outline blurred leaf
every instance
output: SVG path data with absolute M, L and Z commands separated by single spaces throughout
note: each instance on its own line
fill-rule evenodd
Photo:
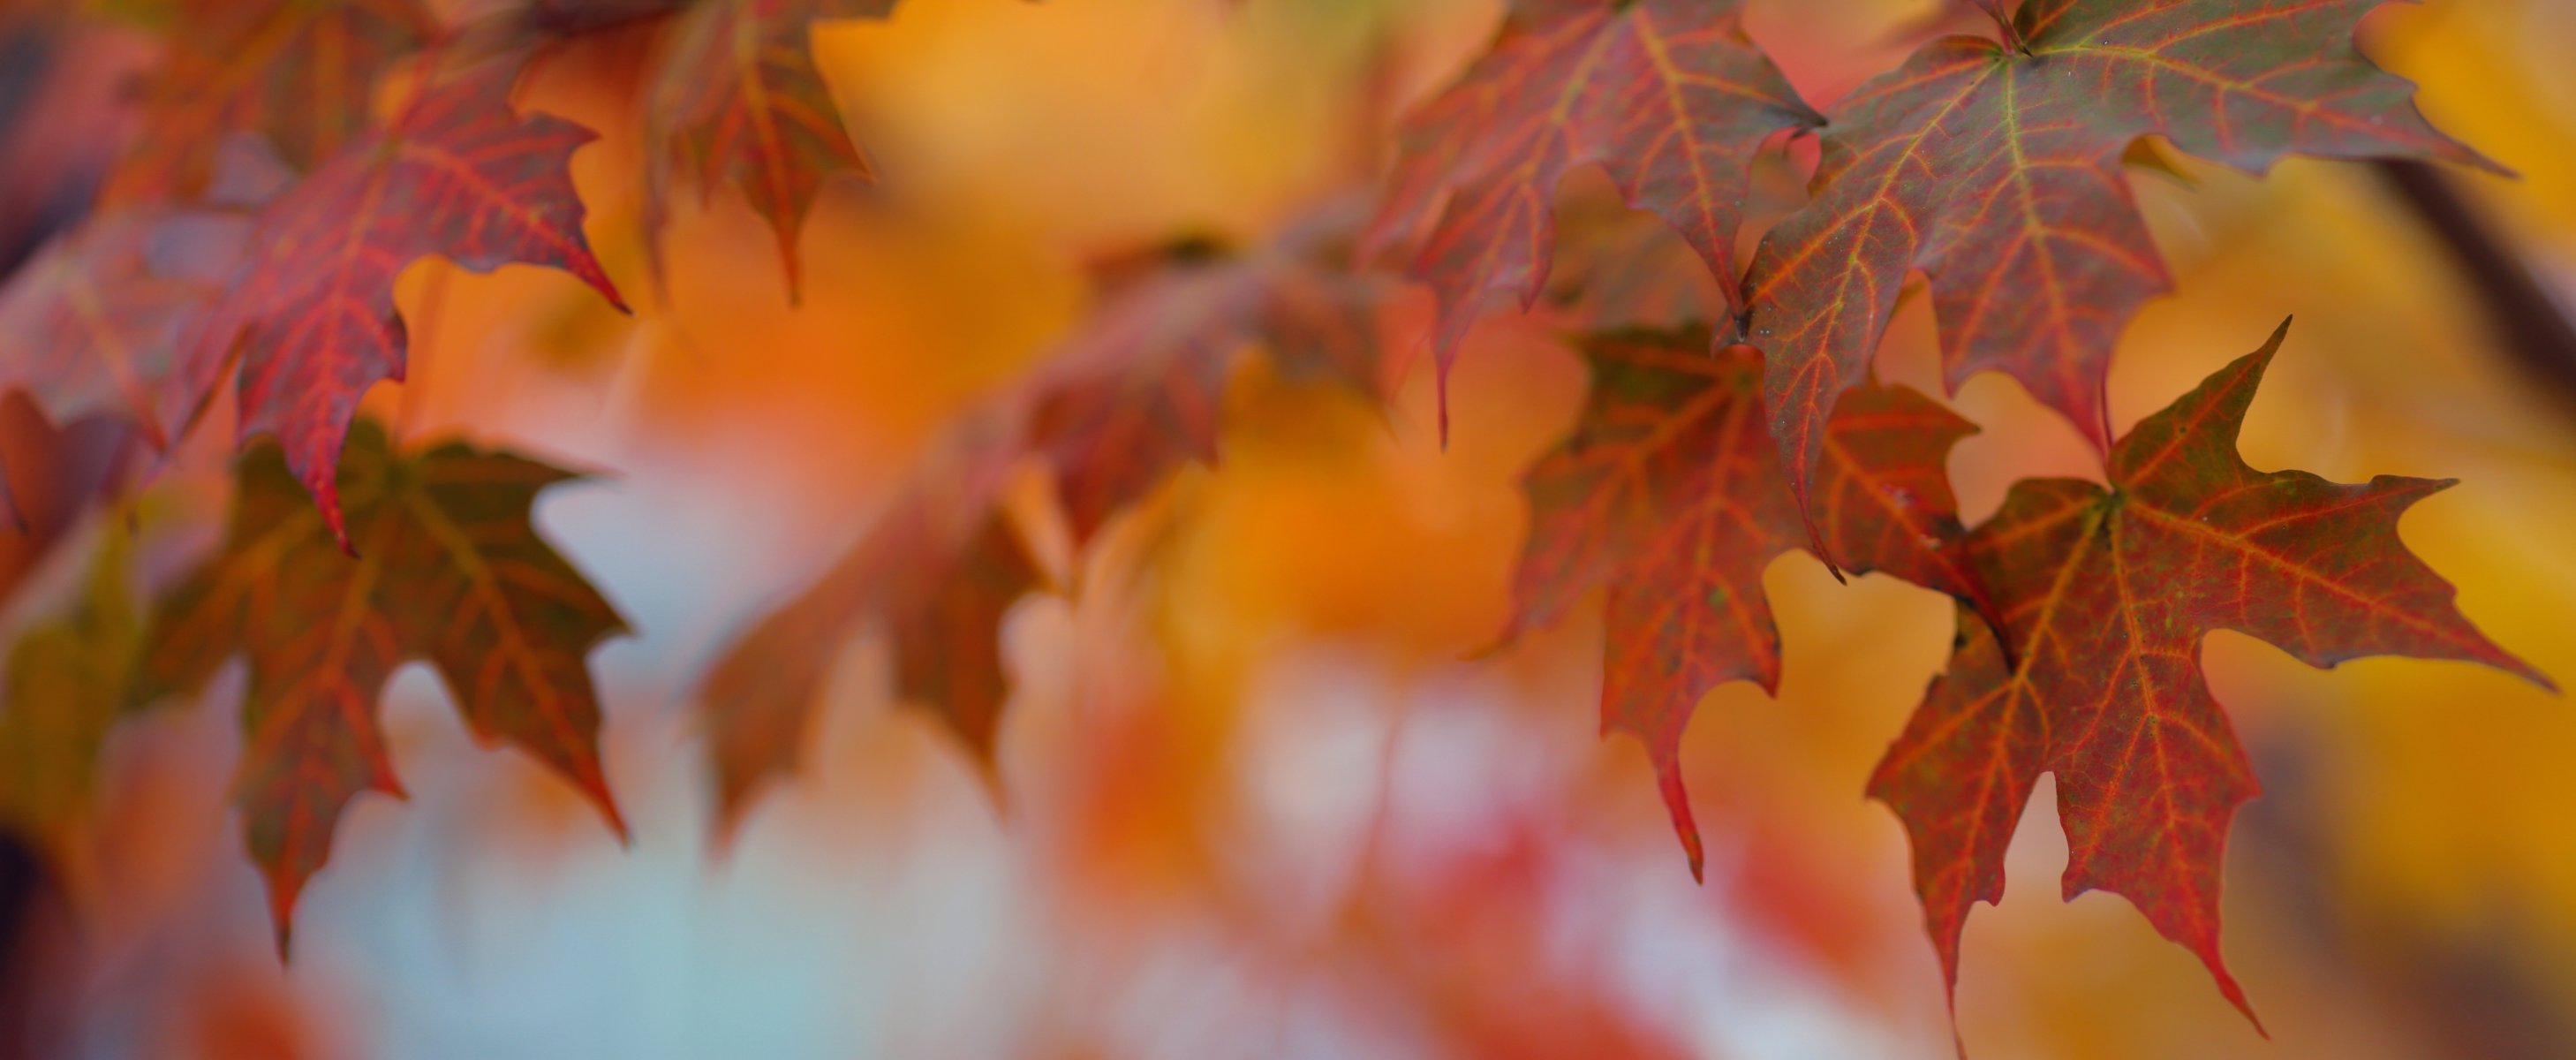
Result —
M 942 453 L 926 463 L 848 555 L 815 586 L 766 618 L 729 648 L 701 686 L 718 783 L 721 827 L 730 829 L 762 783 L 793 770 L 830 663 L 859 625 L 879 624 L 895 646 L 897 695 L 933 711 L 957 731 L 987 770 L 1008 687 L 1000 668 L 998 627 L 1010 605 L 1042 582 L 1040 572 L 999 503 L 1004 476 L 1025 456 L 1050 464 L 1076 548 L 1088 544 L 1109 519 L 1155 490 L 1188 460 L 1213 461 L 1224 390 L 1247 347 L 1265 348 L 1287 378 L 1332 382 L 1378 399 L 1387 387 L 1373 315 L 1382 292 L 1376 282 L 1316 262 L 1334 243 L 1336 216 L 1309 219 L 1269 246 L 1238 254 L 1188 239 L 1143 255 L 1118 255 L 1100 270 L 1109 291 L 1103 305 L 1031 381 L 965 418 Z
M 194 197 L 214 174 L 216 153 L 232 133 L 252 133 L 264 139 L 294 168 L 307 173 L 354 140 L 369 120 L 376 78 L 398 60 L 438 33 L 437 22 L 414 0 L 184 0 L 170 5 L 163 35 L 170 48 L 163 67 L 143 89 L 149 135 L 116 167 L 105 195 L 114 202 Z
M 164 446 L 194 412 L 201 396 L 183 381 L 178 349 L 186 326 L 221 287 L 224 272 L 239 255 L 248 225 L 237 215 L 140 207 L 97 215 L 49 245 L 0 288 L 0 385 L 24 391 L 59 425 L 99 412 L 121 414 Z
M 38 836 L 54 836 L 85 816 L 105 738 L 129 710 L 128 686 L 142 638 L 129 576 L 133 541 L 124 526 L 102 526 L 101 540 L 80 594 L 65 617 L 25 632 L 8 656 L 6 699 L 0 701 L 0 824 Z
M 1184 246 L 1115 284 L 1112 295 L 1068 344 L 1059 350 L 1034 385 L 1030 444 L 1052 463 L 1076 546 L 1087 544 L 1112 515 L 1143 498 L 1187 461 L 1213 465 L 1225 389 L 1246 350 L 1262 349 L 1291 380 L 1333 382 L 1375 402 L 1389 396 L 1374 315 L 1383 290 L 1374 281 L 1312 262 L 1296 248 L 1265 248 L 1242 254 Z
M 813 587 L 771 614 L 730 646 L 699 687 L 719 794 L 719 827 L 730 830 L 763 784 L 794 771 L 831 663 L 862 625 L 880 630 L 894 645 L 896 695 L 932 711 L 963 739 L 980 765 L 990 770 L 999 715 L 1010 691 L 1001 665 L 1000 624 L 1010 606 L 1041 584 L 1041 574 L 1000 504 L 1000 491 L 1016 451 L 971 437 L 944 459 L 935 459 L 886 509 L 851 553 Z
M 802 290 L 797 240 L 805 218 L 826 182 L 841 175 L 869 179 L 869 166 L 851 141 L 812 52 L 811 24 L 820 18 L 884 18 L 895 0 L 704 0 L 683 16 L 670 52 L 662 61 L 647 100 L 646 238 L 657 286 L 662 288 L 662 230 L 669 220 L 674 168 L 683 166 L 703 198 L 728 181 L 739 187 L 753 209 L 769 223 L 778 244 L 792 300 Z

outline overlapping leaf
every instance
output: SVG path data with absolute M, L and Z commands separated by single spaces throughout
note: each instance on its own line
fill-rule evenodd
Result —
M 437 255 L 479 272 L 516 262 L 566 269 L 624 308 L 581 233 L 583 210 L 568 174 L 568 157 L 593 134 L 549 115 L 517 117 L 509 107 L 507 78 L 488 68 L 421 90 L 396 122 L 349 146 L 274 201 L 260 215 L 253 248 L 181 354 L 192 393 L 205 393 L 239 350 L 241 434 L 274 433 L 336 532 L 343 530 L 335 482 L 341 444 L 366 388 L 404 377 L 408 339 L 392 294 L 400 270 L 421 257 Z
M 586 660 L 593 646 L 627 628 L 616 610 L 532 528 L 530 511 L 539 491 L 573 476 L 519 456 L 452 443 L 421 455 L 395 454 L 375 424 L 360 423 L 339 471 L 358 556 L 345 554 L 276 446 L 263 445 L 243 457 L 233 518 L 223 550 L 158 607 L 139 682 L 141 699 L 200 688 L 223 662 L 238 654 L 250 662 L 238 789 L 250 848 L 267 878 L 282 952 L 300 889 L 329 856 L 334 827 L 348 800 L 365 790 L 400 795 L 376 716 L 379 695 L 394 669 L 415 658 L 433 663 L 477 737 L 522 748 L 574 784 L 624 837 L 625 828 L 602 774 L 597 748 L 601 712 Z
M 2320 668 L 2368 654 L 2479 661 L 2546 684 L 2543 677 L 2478 634 L 2452 605 L 2453 590 L 2405 549 L 2394 532 L 2401 512 L 2449 483 L 2389 476 L 2351 486 L 2299 472 L 2258 473 L 2236 454 L 2236 432 L 2287 327 L 2259 351 L 2232 364 L 2121 438 L 2109 453 L 2109 488 L 2078 480 L 2031 480 L 2015 486 L 1999 513 L 1969 536 L 1969 555 L 2002 616 L 2003 645 L 1965 615 L 1953 664 L 1877 769 L 1870 790 L 1903 817 L 1913 843 L 1916 879 L 1945 975 L 1955 982 L 1959 928 L 1972 902 L 2001 898 L 2003 850 L 2040 771 L 2053 772 L 2071 852 L 2063 883 L 2067 897 L 2098 887 L 2128 897 L 2160 932 L 2201 957 L 2230 1001 L 2252 1013 L 2219 955 L 2219 878 L 2226 831 L 2235 808 L 2258 790 L 2249 766 L 2197 663 L 2202 636 L 2219 628 L 2251 633 Z
M 1519 0 L 1492 48 L 1458 83 L 1407 119 L 1394 186 L 1366 241 L 1381 248 L 1430 228 L 1411 271 L 1438 292 L 1440 307 L 1434 349 L 1444 375 L 1487 293 L 1509 290 L 1528 304 L 1543 292 L 1553 239 L 1552 196 L 1567 170 L 1596 162 L 1606 168 L 1631 206 L 1652 211 L 1680 232 L 1731 294 L 1735 287 L 1734 241 L 1754 153 L 1772 135 L 1819 122 L 1769 61 L 1739 33 L 1736 0 Z
M 92 414 L 115 414 L 131 419 L 156 445 L 173 436 L 195 410 L 203 392 L 187 383 L 179 355 L 182 333 L 203 304 L 221 290 L 225 274 L 239 254 L 248 225 L 242 217 L 213 212 L 137 206 L 95 216 L 42 251 L 0 288 L 0 388 L 22 390 L 60 424 Z
M 808 211 L 826 183 L 837 176 L 868 177 L 868 164 L 850 139 L 811 52 L 810 27 L 817 18 L 884 18 L 895 0 L 705 0 L 682 16 L 675 40 L 656 75 L 650 101 L 648 137 L 655 151 L 648 160 L 646 216 L 648 247 L 658 279 L 662 272 L 659 232 L 668 217 L 676 167 L 684 167 L 703 197 L 731 181 L 774 230 L 792 297 L 801 285 L 797 238 Z
M 188 0 L 175 6 L 175 21 L 166 34 L 170 54 L 158 74 L 143 88 L 148 133 L 116 169 L 106 195 L 115 202 L 194 196 L 213 174 L 215 155 L 230 134 L 253 133 L 268 142 L 291 167 L 307 172 L 355 139 L 367 124 L 377 75 L 437 33 L 437 21 L 415 0 Z
M 2477 157 L 2428 126 L 2410 103 L 2411 85 L 2372 66 L 2353 46 L 2356 22 L 2384 0 L 2029 0 L 2009 23 L 2012 45 L 1956 36 L 1925 47 L 1902 68 L 1868 83 L 1843 105 L 1825 136 L 1815 201 L 1767 234 L 1747 277 L 1751 342 L 1763 348 L 1773 433 L 1802 500 L 1815 475 L 1827 417 L 1839 393 L 1861 380 L 1910 270 L 1928 272 L 1950 384 L 1986 369 L 2007 372 L 2105 449 L 2110 436 L 2101 393 L 2114 342 L 2141 304 L 2168 288 L 2164 268 L 2133 206 L 2121 159 L 2138 138 L 2159 134 L 2190 153 L 2258 172 L 2290 153 L 2329 157 L 2434 157 L 2474 163 Z
M 732 645 L 700 686 L 718 789 L 720 826 L 730 828 L 763 784 L 793 772 L 832 662 L 855 631 L 873 625 L 893 644 L 896 696 L 929 709 L 949 724 L 988 768 L 1008 687 L 1000 656 L 1000 626 L 1010 606 L 1041 584 L 1041 574 L 998 499 L 1016 451 L 992 437 L 968 437 L 963 445 L 926 464 L 923 473 L 896 497 L 852 552 L 814 586 L 765 619 Z
M 1595 587 L 1608 586 L 1603 729 L 1632 733 L 1645 743 L 1695 876 L 1703 857 L 1679 771 L 1679 740 L 1698 699 L 1720 684 L 1746 678 L 1776 688 L 1780 646 L 1760 580 L 1771 560 L 1808 540 L 1763 426 L 1759 352 L 1737 344 L 1711 355 L 1705 328 L 1671 332 L 1630 332 L 1596 336 L 1584 346 L 1593 375 L 1591 397 L 1573 435 L 1531 469 L 1523 482 L 1532 506 L 1532 530 L 1515 575 L 1515 631 L 1555 620 Z M 1899 386 L 1852 390 L 1831 427 L 1822 509 L 1829 540 L 1862 564 L 1974 602 L 1983 599 L 1959 548 L 1960 528 L 1942 466 L 1950 446 L 1974 429 L 1934 402 Z

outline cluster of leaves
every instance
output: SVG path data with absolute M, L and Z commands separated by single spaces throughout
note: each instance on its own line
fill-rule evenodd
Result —
M 2288 154 L 2482 160 L 2424 123 L 2405 85 L 2358 54 L 2352 35 L 2374 0 L 2031 0 L 1987 3 L 1994 35 L 1940 39 L 1825 112 L 1808 104 L 1740 28 L 1736 0 L 1517 0 L 1487 55 L 1405 122 L 1390 186 L 1364 226 L 1328 214 L 1250 248 L 1188 239 L 1104 269 L 1100 308 L 1043 369 L 969 415 L 834 570 L 739 639 L 704 680 L 710 751 L 728 824 L 762 783 L 792 768 L 832 656 L 861 627 L 891 639 L 899 694 L 933 709 L 987 762 L 1008 691 L 997 637 L 1007 608 L 1053 581 L 1003 494 L 1018 469 L 1043 469 L 1075 549 L 1188 462 L 1213 462 L 1224 390 L 1245 354 L 1261 350 L 1280 373 L 1386 397 L 1375 313 L 1386 285 L 1349 263 L 1402 248 L 1438 303 L 1431 344 L 1443 381 L 1492 295 L 1542 296 L 1556 245 L 1556 185 L 1578 166 L 1605 169 L 1628 204 L 1669 224 L 1710 275 L 1724 311 L 1699 326 L 1588 337 L 1593 393 L 1575 432 L 1528 473 L 1533 531 L 1515 575 L 1514 635 L 1608 595 L 1604 725 L 1644 741 L 1695 874 L 1702 856 L 1679 771 L 1679 737 L 1698 698 L 1733 679 L 1776 684 L 1780 651 L 1759 575 L 1777 554 L 1805 548 L 1836 571 L 1885 571 L 1961 602 L 1955 657 L 1869 785 L 1907 824 L 1931 934 L 1952 982 L 1967 908 L 2000 897 L 2003 848 L 2040 773 L 2054 773 L 2073 852 L 2065 888 L 2122 893 L 2244 1002 L 2218 955 L 2217 871 L 2229 818 L 2255 784 L 2195 658 L 2204 632 L 2241 629 L 2321 666 L 2366 653 L 2477 660 L 2544 680 L 2475 633 L 2394 534 L 2397 514 L 2441 484 L 2385 478 L 2358 487 L 2244 466 L 2234 435 L 2280 336 L 2116 440 L 2102 398 L 2110 354 L 2130 317 L 2169 282 L 2131 201 L 2123 161 L 2143 136 L 2255 172 Z M 165 447 L 235 382 L 246 455 L 226 546 L 144 620 L 98 603 L 47 636 L 82 645 L 12 669 L 10 728 L 54 724 L 22 706 L 30 695 L 102 704 L 58 726 L 91 744 L 118 710 L 200 686 L 227 656 L 250 658 L 241 799 L 281 932 L 349 797 L 397 788 L 373 722 L 391 668 L 416 656 L 435 662 L 478 734 L 525 748 L 578 785 L 622 831 L 597 758 L 598 706 L 584 658 L 619 617 L 528 525 L 529 504 L 561 471 L 464 445 L 401 455 L 355 413 L 367 386 L 403 376 L 408 348 L 391 285 L 412 260 L 551 265 L 624 304 L 589 250 L 566 162 L 590 132 L 510 105 L 519 72 L 565 38 L 648 25 L 661 43 L 645 92 L 645 220 L 655 282 L 675 189 L 735 186 L 776 232 L 792 295 L 799 224 L 827 179 L 866 171 L 809 53 L 815 19 L 884 16 L 892 0 L 533 0 L 448 31 L 408 0 L 181 0 L 162 72 L 144 95 L 151 135 L 114 173 L 99 212 L 0 291 L 0 378 L 58 417 L 116 414 Z M 1927 395 L 1870 381 L 1870 361 L 1909 275 L 1927 276 L 1949 384 L 1997 370 L 2067 417 L 2103 454 L 2108 482 L 2026 481 L 1985 525 L 1962 527 L 1943 464 L 1971 426 Z M 1737 257 L 1755 159 L 1793 136 L 1821 144 L 1810 199 Z M 404 89 L 385 117 L 363 104 L 379 80 Z
M 651 245 L 677 186 L 735 184 L 778 227 L 792 277 L 794 230 L 825 180 L 865 170 L 811 61 L 806 35 L 816 18 L 882 15 L 888 5 L 855 0 L 539 3 L 497 11 L 463 27 L 445 27 L 415 0 L 183 0 L 144 11 L 162 30 L 167 54 L 139 94 L 146 134 L 110 171 L 93 213 L 21 270 L 0 295 L 0 384 L 25 393 L 55 421 L 117 416 L 155 448 L 168 448 L 230 391 L 242 444 L 273 437 L 243 459 L 232 547 L 163 606 L 133 657 L 140 676 L 87 682 L 69 707 L 84 747 L 125 707 L 194 686 L 235 652 L 253 660 L 242 793 L 253 850 L 269 877 L 282 943 L 295 894 L 324 859 L 339 810 L 359 790 L 399 791 L 374 733 L 375 698 L 390 669 L 416 654 L 437 661 L 478 733 L 524 746 L 579 786 L 623 832 L 596 759 L 598 711 L 584 663 L 588 648 L 623 623 L 527 524 L 534 492 L 565 475 L 515 456 L 457 448 L 397 457 L 357 410 L 368 387 L 405 376 L 409 344 L 393 286 L 406 266 L 433 255 L 476 272 L 525 263 L 568 271 L 621 310 L 626 304 L 590 250 L 568 160 L 594 133 L 555 116 L 517 113 L 511 96 L 525 69 L 569 37 L 641 24 L 668 38 L 653 74 L 646 213 Z M 400 100 L 382 112 L 373 105 L 381 84 Z
M 2366 653 L 2473 659 L 2546 681 L 2475 633 L 2450 605 L 2451 590 L 2398 544 L 2396 515 L 2443 484 L 2393 479 L 2342 487 L 2300 473 L 2258 474 L 2235 457 L 2235 429 L 2281 336 L 2114 442 L 2102 394 L 2118 334 L 2169 281 L 2131 201 L 2123 161 L 2144 136 L 2257 173 L 2285 155 L 2433 158 L 2487 164 L 2422 121 L 2407 86 L 2355 50 L 2357 22 L 2379 0 L 2040 0 L 1986 4 L 1996 35 L 1938 39 L 1819 117 L 1738 30 L 1733 0 L 1519 2 L 1488 56 L 1409 120 L 1394 188 L 1370 235 L 1382 246 L 1423 231 L 1410 271 L 1440 296 L 1435 346 L 1445 371 L 1486 295 L 1509 292 L 1529 305 L 1546 289 L 1554 186 L 1572 164 L 1601 164 L 1630 205 L 1665 219 L 1711 269 L 1731 313 L 1713 327 L 1678 334 L 1605 334 L 1587 343 L 1595 391 L 1575 434 L 1528 474 L 1534 529 L 1516 578 L 1516 629 L 1555 618 L 1595 585 L 1609 591 L 1603 725 L 1644 740 L 1695 872 L 1700 848 L 1678 773 L 1678 739 L 1697 699 L 1729 679 L 1776 683 L 1779 650 L 1758 577 L 1772 556 L 1803 545 L 1834 570 L 1883 570 L 1961 601 L 1958 652 L 1870 785 L 1907 823 L 1929 928 L 1951 983 L 1968 906 L 2001 898 L 2003 849 L 2040 773 L 2054 772 L 2070 844 L 2067 897 L 2096 887 L 2129 897 L 2159 931 L 2202 957 L 2228 998 L 2252 1013 L 2218 953 L 2218 875 L 2228 821 L 2256 784 L 2196 667 L 2200 635 L 2224 627 L 2264 637 L 2321 667 Z M 2104 454 L 2110 483 L 2023 482 L 1998 516 L 1963 531 L 1941 468 L 1950 444 L 1972 429 L 1921 395 L 1868 383 L 1870 362 L 1910 274 L 1927 276 L 1949 384 L 1997 370 L 2070 419 Z M 1813 130 L 1822 144 L 1809 202 L 1766 231 L 1740 276 L 1731 258 L 1754 158 L 1773 138 Z

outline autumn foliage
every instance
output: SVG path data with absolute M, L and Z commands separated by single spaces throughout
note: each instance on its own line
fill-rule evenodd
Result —
M 2247 465 L 2237 435 L 2290 326 L 2124 432 L 2106 404 L 2115 347 L 2135 316 L 2174 286 L 2130 184 L 2165 149 L 2259 175 L 2286 157 L 2428 160 L 2498 170 L 2416 113 L 2412 86 L 2363 57 L 2355 36 L 2376 0 L 1997 0 L 1835 100 L 1808 100 L 1747 32 L 1736 0 L 1513 0 L 1483 56 L 1366 140 L 1378 179 L 1299 209 L 1258 238 L 1191 233 L 1091 262 L 1095 303 L 1046 358 L 954 419 L 827 573 L 741 630 L 700 672 L 693 697 L 722 833 L 803 761 L 840 647 L 862 633 L 886 644 L 895 695 L 940 719 L 997 790 L 996 748 L 1016 693 L 1003 628 L 1024 597 L 1093 593 L 1085 559 L 1188 466 L 1223 468 L 1229 388 L 1250 372 L 1392 409 L 1419 353 L 1452 440 L 1453 372 L 1501 301 L 1541 315 L 1584 360 L 1588 389 L 1575 425 L 1521 479 L 1529 518 L 1490 653 L 1602 608 L 1600 727 L 1641 741 L 1693 876 L 1709 863 L 1683 770 L 1682 735 L 1703 698 L 1732 681 L 1778 689 L 1784 652 L 1764 576 L 1778 556 L 1804 551 L 1840 577 L 1881 573 L 1956 601 L 1952 655 L 1866 784 L 1902 821 L 1939 970 L 1954 989 L 1969 909 L 2003 898 L 2005 849 L 2044 774 L 2069 846 L 2063 893 L 2115 892 L 2204 963 L 2227 1001 L 2256 1012 L 2221 955 L 2220 872 L 2234 816 L 2259 785 L 2199 659 L 2206 634 L 2247 633 L 2317 668 L 2380 654 L 2484 663 L 2549 688 L 2549 678 L 2482 635 L 2396 533 L 2399 515 L 2449 483 L 2385 475 L 2357 485 Z M 223 423 L 239 453 L 222 541 L 135 607 L 131 557 L 107 547 L 79 604 L 10 655 L 0 761 L 45 764 L 0 789 L 7 817 L 39 832 L 75 819 L 100 743 L 120 720 L 203 689 L 233 659 L 246 660 L 236 801 L 280 945 L 353 797 L 402 793 L 377 716 L 386 681 L 406 661 L 430 662 L 473 734 L 527 752 L 626 832 L 600 750 L 602 711 L 590 655 L 627 621 L 532 519 L 537 496 L 579 474 L 493 445 L 402 442 L 360 408 L 371 387 L 407 379 L 416 333 L 397 281 L 423 258 L 478 272 L 525 265 L 569 274 L 614 312 L 665 313 L 686 282 L 674 259 L 673 218 L 736 194 L 773 238 L 782 299 L 815 299 L 799 237 L 824 188 L 874 174 L 816 61 L 815 26 L 891 15 L 893 0 L 531 0 L 435 10 L 408 0 L 176 0 L 136 17 L 166 44 L 136 96 L 142 135 L 106 168 L 94 206 L 0 287 L 0 379 L 58 424 L 107 417 L 131 430 L 125 469 L 96 504 L 149 489 L 161 457 Z M 1873 363 L 1902 301 L 1928 299 L 1947 387 L 2000 372 L 2090 443 L 2101 478 L 2022 480 L 1992 516 L 1965 526 L 1950 474 L 1955 447 L 1980 429 L 1936 395 L 1879 379 Z M 611 53 L 642 144 L 636 204 L 605 222 L 573 178 L 592 129 L 525 105 L 526 86 L 562 62 Z M 1688 253 L 1632 262 L 1559 196 L 1572 174 L 1595 169 Z M 1603 310 L 1622 272 L 1689 318 L 1646 327 Z M 1758 209 L 1765 167 L 1804 180 L 1804 201 Z M 1401 325 L 1411 280 L 1432 308 Z

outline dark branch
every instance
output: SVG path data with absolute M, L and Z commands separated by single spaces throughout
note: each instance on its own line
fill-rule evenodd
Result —
M 2576 411 L 2576 322 L 2571 322 L 2567 306 L 2558 299 L 2503 236 L 2489 224 L 2449 175 L 2428 162 L 2391 160 L 2374 164 L 2397 198 L 2448 252 L 2505 353 L 2532 378 L 2549 386 L 2564 406 Z

